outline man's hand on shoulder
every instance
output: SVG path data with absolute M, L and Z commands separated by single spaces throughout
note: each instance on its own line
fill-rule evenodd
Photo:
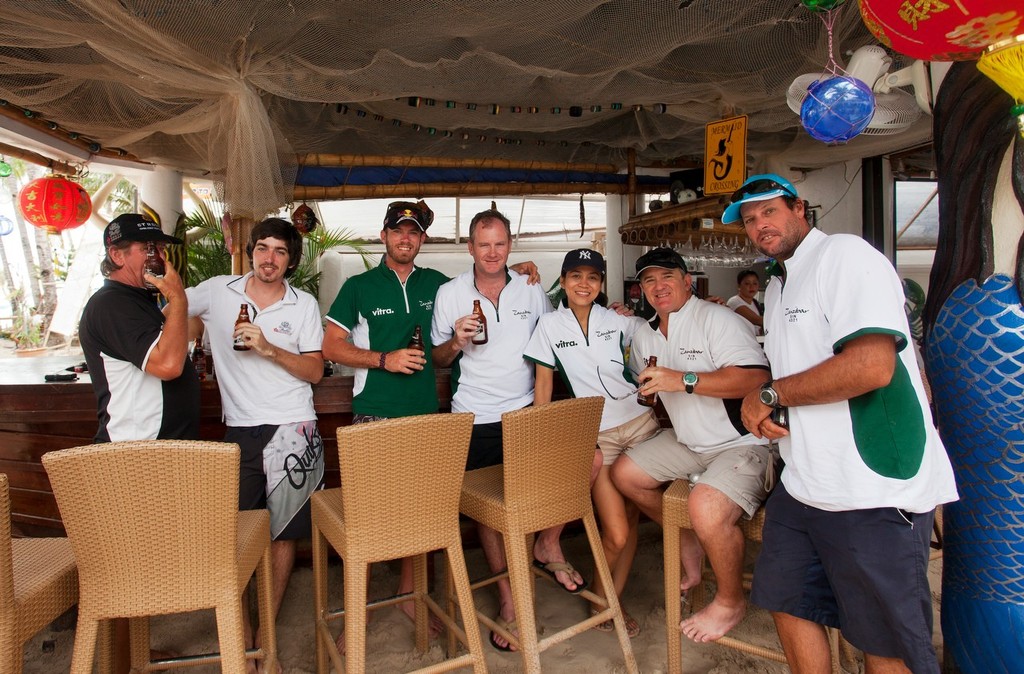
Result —
M 631 308 L 619 301 L 616 301 L 611 303 L 608 307 L 609 309 L 614 311 L 618 314 L 624 316 L 634 316 L 635 312 Z
M 528 285 L 535 285 L 540 283 L 541 279 L 537 265 L 532 260 L 511 265 L 509 268 L 519 274 L 527 276 L 527 281 Z

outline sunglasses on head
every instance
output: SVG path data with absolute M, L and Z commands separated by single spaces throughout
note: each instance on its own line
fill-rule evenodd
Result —
M 797 198 L 797 195 L 788 187 L 772 179 L 764 178 L 746 184 L 731 195 L 731 202 L 737 202 L 754 195 L 764 194 L 775 191 L 781 191 L 790 197 Z

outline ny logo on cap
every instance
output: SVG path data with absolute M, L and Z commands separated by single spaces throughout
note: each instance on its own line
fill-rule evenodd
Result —
M 590 251 L 586 250 L 580 250 L 579 255 L 580 259 L 584 259 L 589 260 L 591 259 Z

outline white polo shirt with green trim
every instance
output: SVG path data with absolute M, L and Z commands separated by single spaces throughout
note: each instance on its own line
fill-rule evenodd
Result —
M 787 462 L 781 478 L 791 496 L 806 504 L 829 512 L 893 506 L 912 512 L 925 512 L 958 498 L 951 465 L 932 421 L 916 358 L 908 343 L 909 328 L 901 283 L 889 260 L 858 236 L 839 234 L 829 236 L 813 228 L 785 264 L 786 278 L 772 277 L 765 293 L 765 348 L 776 379 L 804 371 L 839 353 L 846 342 L 866 334 L 889 334 L 896 340 L 898 353 L 895 373 L 889 385 L 844 402 L 789 407 L 790 435 L 780 441 L 781 456 Z
M 474 424 L 499 422 L 504 412 L 520 409 L 532 403 L 534 392 L 534 368 L 522 356 L 541 315 L 553 311 L 550 301 L 540 285 L 528 285 L 526 276 L 507 270 L 507 284 L 501 293 L 496 306 L 476 289 L 471 269 L 440 287 L 437 293 L 433 317 L 432 344 L 442 344 L 453 336 L 456 319 L 471 314 L 474 300 L 479 300 L 488 324 L 488 344 L 482 345 L 468 344 L 452 364 L 451 382 L 453 394 L 452 412 L 474 412 Z
M 587 333 L 583 332 L 582 327 L 570 308 L 562 305 L 555 312 L 542 316 L 523 356 L 528 360 L 551 369 L 557 368 L 572 397 L 602 396 L 605 400 L 600 429 L 604 431 L 626 423 L 645 413 L 649 409 L 636 403 L 636 380 L 626 361 L 626 353 L 636 331 L 646 323 L 642 318 L 624 316 L 594 303 L 589 316 Z

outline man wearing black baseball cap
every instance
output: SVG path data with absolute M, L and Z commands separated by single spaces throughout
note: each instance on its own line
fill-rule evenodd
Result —
M 766 497 L 766 474 L 775 475 L 767 439 L 756 438 L 744 428 L 738 417 L 743 396 L 769 379 L 768 363 L 759 344 L 738 314 L 719 304 L 693 297 L 690 277 L 684 259 L 671 248 L 655 248 L 636 261 L 637 277 L 648 301 L 658 314 L 633 336 L 631 366 L 635 371 L 656 356 L 657 364 L 643 368 L 637 376 L 642 394 L 658 393 L 672 422 L 673 432 L 664 432 L 630 449 L 611 466 L 612 479 L 617 488 L 650 517 L 661 524 L 663 486 L 674 479 L 687 478 L 695 485 L 689 498 L 694 530 L 681 532 L 684 590 L 700 583 L 702 557 L 706 552 L 718 582 L 715 596 L 710 605 L 681 622 L 682 634 L 699 643 L 721 638 L 744 617 L 746 604 L 742 581 L 744 539 L 738 527 L 740 517 L 750 518 Z
M 107 281 L 87 302 L 79 326 L 79 334 L 98 404 L 99 427 L 95 438 L 97 442 L 149 439 L 197 439 L 199 435 L 199 382 L 188 356 L 187 301 L 181 278 L 170 264 L 161 278 L 146 273 L 147 247 L 153 242 L 162 258 L 165 244 L 182 244 L 181 240 L 164 233 L 156 222 L 144 215 L 131 213 L 120 215 L 109 223 L 103 234 L 105 254 L 100 268 Z M 147 281 L 167 300 L 162 313 Z

